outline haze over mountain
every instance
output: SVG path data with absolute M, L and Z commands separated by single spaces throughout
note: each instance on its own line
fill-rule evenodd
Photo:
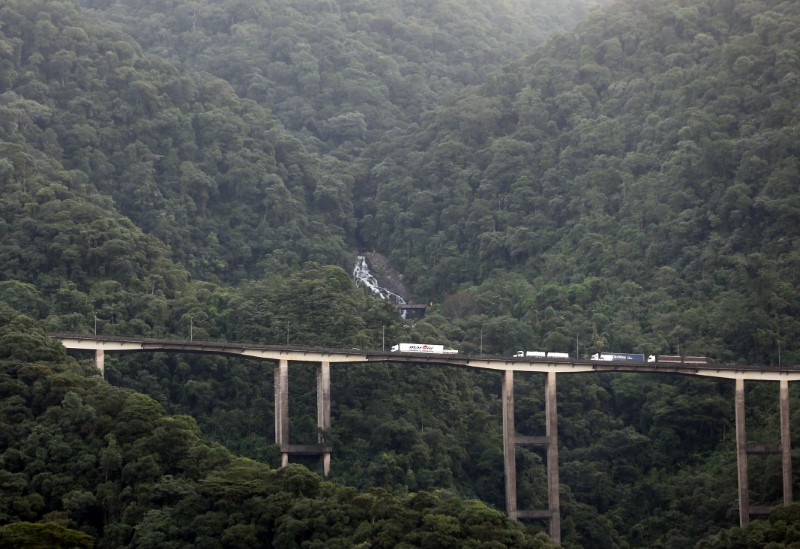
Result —
M 400 341 L 442 342 L 463 351 L 510 354 L 520 349 L 701 354 L 719 361 L 794 365 L 800 363 L 798 291 L 800 6 L 779 0 L 634 0 L 616 3 L 527 1 L 453 2 L 90 0 L 0 0 L 0 292 L 5 330 L 0 349 L 8 376 L 2 414 L 5 435 L 2 523 L 51 519 L 101 539 L 101 544 L 145 544 L 134 532 L 164 514 L 180 522 L 191 510 L 176 503 L 189 493 L 166 477 L 184 474 L 153 457 L 151 495 L 136 495 L 137 512 L 110 517 L 101 483 L 46 490 L 33 456 L 36 428 L 15 429 L 21 418 L 47 423 L 63 409 L 106 414 L 86 365 L 77 367 L 43 339 L 42 330 L 177 337 L 207 339 L 370 348 Z M 736 524 L 731 386 L 725 383 L 623 375 L 564 379 L 558 383 L 565 546 L 677 546 L 730 543 L 748 534 L 722 530 Z M 494 375 L 442 370 L 345 367 L 336 375 L 332 431 L 335 483 L 395 493 L 440 489 L 502 507 L 499 381 Z M 259 365 L 220 358 L 144 355 L 107 360 L 108 380 L 152 395 L 145 408 L 193 415 L 203 433 L 240 454 L 277 466 L 272 428 L 272 382 Z M 406 323 L 391 306 L 356 289 L 348 273 L 361 250 L 378 251 L 390 260 L 415 300 L 433 304 L 423 322 Z M 292 437 L 314 440 L 312 372 L 300 366 L 293 372 Z M 517 381 L 519 432 L 537 435 L 544 427 L 539 378 Z M 520 502 L 535 508 L 545 495 L 541 455 L 520 449 Z M 747 396 L 759 411 L 747 426 L 752 436 L 770 441 L 777 418 L 772 392 L 757 386 Z M 768 457 L 751 478 L 754 496 L 768 503 L 779 499 Z M 95 459 L 113 446 L 105 423 L 83 436 Z M 61 377 L 80 387 L 36 398 L 33 388 Z M 231 531 L 245 539 L 267 535 L 255 519 Z M 148 453 L 131 438 L 129 465 L 143 470 Z M 179 417 L 180 435 L 203 447 L 196 429 Z M 75 461 L 63 458 L 65 485 L 81 476 Z M 186 539 L 187 531 L 170 534 L 166 518 L 163 539 Z M 106 471 L 95 470 L 99 482 L 118 482 Z M 44 347 L 50 371 L 36 368 Z M 78 420 L 58 426 L 68 438 Z M 535 522 L 519 540 L 533 542 Z

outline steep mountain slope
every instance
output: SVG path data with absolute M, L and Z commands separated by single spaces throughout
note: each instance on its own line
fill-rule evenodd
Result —
M 368 320 L 392 334 L 399 321 L 391 308 L 375 302 L 353 288 L 341 266 L 350 264 L 347 236 L 353 224 L 348 180 L 335 177 L 325 169 L 327 160 L 309 152 L 260 106 L 237 97 L 228 84 L 209 75 L 183 72 L 165 60 L 143 54 L 138 44 L 111 25 L 91 19 L 72 2 L 30 2 L 3 0 L 0 4 L 0 70 L 0 186 L 0 299 L 37 318 L 47 318 L 51 329 L 156 335 L 187 334 L 192 320 L 198 337 L 243 338 L 273 342 L 284 340 L 287 321 L 294 325 L 295 341 L 327 341 L 353 345 L 375 345 L 375 327 Z M 277 317 L 267 318 L 250 293 L 193 280 L 235 281 L 245 277 L 266 280 L 253 283 L 268 295 L 282 294 L 282 284 L 299 289 L 322 272 L 329 287 L 316 294 L 336 293 L 329 316 L 343 315 L 338 331 L 325 332 L 329 325 L 310 315 L 306 307 L 325 308 L 319 303 L 285 300 Z
M 340 158 L 352 158 L 368 142 L 379 139 L 388 130 L 410 123 L 442 94 L 479 80 L 506 56 L 526 51 L 548 25 L 569 25 L 585 6 L 577 0 L 558 18 L 553 12 L 543 21 L 517 17 L 526 6 L 513 1 L 488 10 L 480 4 L 450 9 L 408 5 L 396 14 L 394 6 L 241 3 L 176 5 L 157 2 L 134 3 L 87 2 L 99 16 L 118 16 L 145 47 L 72 3 L 3 1 L 3 79 L 0 89 L 4 120 L 2 139 L 36 147 L 68 170 L 80 170 L 88 179 L 88 186 L 114 199 L 117 209 L 144 231 L 166 242 L 174 258 L 198 278 L 233 281 L 258 275 L 273 256 L 278 263 L 295 264 L 310 260 L 342 265 L 353 246 L 352 176 L 362 171 L 319 153 L 341 148 Z M 386 42 L 390 16 L 398 18 L 393 40 Z M 273 110 L 306 145 L 287 132 L 268 111 Z M 415 46 L 413 27 L 429 39 Z
M 226 82 L 208 75 L 185 73 L 167 61 L 144 53 L 135 42 L 110 25 L 91 20 L 71 2 L 28 2 L 5 0 L 2 4 L 2 50 L 4 74 L 0 92 L 3 125 L 0 134 L 2 140 L 39 149 L 53 163 L 62 165 L 83 192 L 112 198 L 116 208 L 142 230 L 166 243 L 174 258 L 198 278 L 235 280 L 264 271 L 263 262 L 275 255 L 278 263 L 290 264 L 311 259 L 344 265 L 348 247 L 344 240 L 352 219 L 348 182 L 325 173 L 324 161 L 304 149 L 271 115 L 253 103 L 239 98 Z M 5 177 L 20 176 L 21 165 L 5 171 Z
M 528 52 L 553 31 L 571 29 L 598 0 L 568 0 L 557 3 L 540 0 L 506 0 L 489 2 L 444 0 L 436 2 L 413 0 L 391 1 L 327 0 L 280 1 L 233 0 L 184 3 L 166 0 L 131 3 L 118 0 L 81 0 L 81 5 L 95 9 L 100 17 L 118 21 L 146 50 L 172 60 L 183 67 L 208 72 L 228 81 L 241 97 L 252 99 L 275 114 L 291 130 L 298 133 L 307 145 L 346 160 L 357 158 L 366 144 L 380 140 L 385 133 L 418 121 L 421 114 L 439 103 L 442 97 L 470 84 L 478 84 L 505 62 Z
M 475 303 L 481 283 L 506 288 L 506 271 L 518 272 L 532 285 L 522 297 L 526 305 L 501 311 L 519 320 L 528 340 L 573 348 L 576 334 L 591 348 L 708 353 L 720 359 L 798 363 L 799 305 L 795 276 L 800 266 L 798 135 L 798 88 L 800 44 L 798 4 L 775 0 L 732 2 L 711 0 L 641 1 L 619 3 L 581 25 L 575 33 L 561 35 L 487 83 L 440 108 L 416 131 L 375 144 L 367 154 L 373 159 L 369 176 L 359 184 L 360 237 L 365 246 L 386 252 L 416 293 L 459 303 L 459 313 L 498 315 L 497 309 L 477 304 L 465 310 L 465 296 Z M 543 326 L 548 310 L 564 319 L 553 329 Z
M 373 3 L 276 4 L 284 12 L 252 15 L 264 28 L 245 24 L 254 5 L 198 2 L 94 2 L 93 18 L 74 1 L 0 0 L 0 299 L 56 328 L 107 333 L 188 336 L 240 340 L 380 348 L 384 327 L 387 341 L 433 341 L 457 345 L 461 351 L 510 353 L 516 349 L 694 351 L 721 359 L 796 363 L 797 173 L 797 9 L 792 3 L 715 1 L 623 2 L 497 74 L 501 58 L 484 47 L 521 34 L 514 21 L 489 33 L 487 3 L 397 4 L 406 19 L 391 20 Z M 736 523 L 731 384 L 630 375 L 568 378 L 559 381 L 564 541 L 571 546 L 684 546 Z M 421 488 L 454 491 L 502 507 L 502 451 L 498 435 L 498 376 L 415 368 L 353 369 L 340 370 L 331 437 L 335 446 L 334 480 L 401 493 Z M 190 411 L 205 431 L 239 451 L 277 465 L 269 402 L 273 388 L 262 370 L 228 360 L 159 355 L 107 361 L 113 383 L 141 388 L 171 411 Z M 402 269 L 415 294 L 436 300 L 424 322 L 406 326 L 392 309 L 354 289 L 343 267 L 357 244 L 383 251 Z M 133 494 L 131 522 L 136 522 L 150 497 L 175 506 L 149 515 L 139 531 L 187 539 L 193 532 L 170 532 L 171 519 L 193 517 L 210 502 L 164 477 L 149 494 Z M 541 380 L 532 375 L 517 384 L 520 433 L 542 433 Z M 769 441 L 776 420 L 770 386 L 749 389 L 749 434 Z M 544 498 L 542 460 L 535 452 L 520 450 L 520 503 L 534 507 Z M 19 519 L 37 517 L 40 500 L 14 476 L 4 488 Z M 170 446 L 144 437 L 133 446 L 129 477 L 155 475 L 147 448 L 169 453 Z M 166 26 L 149 10 L 138 43 L 99 16 L 112 13 L 123 26 L 154 6 L 167 7 Z M 755 493 L 767 504 L 781 500 L 769 461 L 751 475 Z M 300 384 L 291 433 L 313 438 L 318 434 Z M 99 512 L 86 486 L 67 498 L 67 511 L 99 522 Z M 445 29 L 419 55 L 405 38 L 411 27 L 426 35 L 429 18 Z M 13 376 L 51 379 L 48 371 L 11 365 L 5 387 L 24 392 Z M 11 398 L 2 412 L 13 420 L 33 415 L 36 402 Z M 247 492 L 254 466 L 211 483 Z M 86 467 L 90 452 L 68 452 L 58 444 L 53 455 L 87 457 L 53 462 L 67 469 Z M 286 529 L 315 514 L 317 507 L 303 500 Z M 12 452 L 3 466 L 17 476 L 28 463 Z M 225 531 L 220 513 L 209 511 L 211 538 Z M 248 524 L 234 524 L 230 540 L 252 540 Z M 92 415 L 86 404 L 71 397 L 61 408 Z M 450 15 L 476 22 L 462 37 Z M 134 403 L 162 419 L 156 403 L 139 397 Z M 47 511 L 61 512 L 55 490 L 46 497 Z M 324 32 L 327 26 L 347 33 L 340 43 Z M 25 337 L 0 340 L 2 353 Z M 437 516 L 427 523 L 450 527 L 452 521 Z M 233 83 L 191 69 L 218 71 Z M 193 430 L 189 442 L 205 447 Z M 223 284 L 253 278 L 238 288 Z M 42 422 L 61 418 L 56 408 Z M 514 37 L 510 49 L 527 47 Z

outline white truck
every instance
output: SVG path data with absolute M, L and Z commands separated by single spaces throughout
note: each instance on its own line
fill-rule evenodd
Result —
M 708 358 L 703 356 L 690 356 L 668 355 L 649 355 L 647 361 L 650 363 L 673 364 L 683 364 L 704 365 L 708 364 Z
M 514 356 L 516 358 L 569 358 L 568 353 L 553 352 L 535 351 L 517 351 Z
M 591 356 L 591 361 L 603 361 L 626 362 L 645 362 L 645 354 L 629 353 L 599 352 Z
M 520 350 L 515 353 L 514 357 L 520 358 L 523 357 L 537 357 L 542 358 L 546 357 L 546 352 L 542 351 L 522 351 Z
M 459 351 L 452 349 L 447 349 L 442 345 L 418 343 L 400 343 L 391 347 L 392 352 L 426 353 L 435 354 L 457 354 Z

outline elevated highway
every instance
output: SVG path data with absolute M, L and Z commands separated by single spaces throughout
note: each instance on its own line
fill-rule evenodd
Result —
M 286 345 L 271 345 L 193 340 L 155 339 L 151 338 L 52 333 L 51 337 L 60 340 L 67 349 L 110 352 L 167 352 L 208 353 L 276 361 L 347 363 L 407 363 L 465 367 L 500 371 L 574 373 L 609 372 L 664 373 L 756 381 L 800 381 L 800 368 L 785 368 L 770 366 L 723 364 L 664 364 L 623 361 L 617 362 L 608 362 L 573 359 L 540 358 L 536 357 L 527 358 L 491 355 L 408 353 Z
M 290 362 L 317 363 L 317 424 L 321 432 L 329 430 L 331 422 L 330 389 L 330 365 L 338 363 L 406 363 L 473 368 L 502 372 L 503 434 L 506 511 L 510 517 L 544 519 L 549 521 L 551 538 L 558 544 L 561 539 L 557 425 L 556 375 L 574 373 L 631 372 L 646 374 L 673 374 L 729 379 L 735 382 L 735 414 L 740 526 L 747 525 L 751 517 L 769 512 L 768 508 L 750 506 L 748 493 L 747 454 L 772 453 L 782 455 L 783 503 L 787 506 L 792 500 L 792 478 L 788 382 L 800 380 L 800 368 L 784 368 L 769 366 L 713 364 L 668 364 L 633 362 L 604 362 L 587 360 L 480 355 L 409 353 L 309 347 L 293 345 L 264 345 L 240 343 L 54 333 L 49 336 L 61 341 L 67 349 L 92 351 L 100 374 L 104 376 L 105 352 L 163 352 L 208 353 L 274 361 L 275 417 L 275 441 L 280 447 L 283 465 L 288 464 L 289 455 L 321 455 L 326 476 L 330 470 L 331 448 L 320 438 L 317 445 L 294 445 L 289 443 L 288 366 Z M 748 444 L 746 436 L 744 381 L 779 382 L 780 445 Z M 544 447 L 547 454 L 548 491 L 548 509 L 522 510 L 517 508 L 516 463 L 516 446 Z M 516 433 L 514 422 L 514 373 L 545 373 L 545 414 L 546 432 L 544 436 L 521 436 Z

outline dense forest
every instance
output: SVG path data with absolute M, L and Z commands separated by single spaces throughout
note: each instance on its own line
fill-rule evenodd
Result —
M 799 304 L 797 291 L 799 197 L 798 136 L 798 5 L 794 2 L 621 2 L 581 26 L 578 33 L 561 35 L 484 83 L 433 111 L 417 131 L 381 141 L 366 153 L 372 160 L 358 233 L 368 246 L 385 251 L 415 290 L 441 299 L 447 313 L 458 318 L 505 315 L 525 340 L 549 349 L 567 350 L 577 334 L 593 348 L 708 354 L 720 360 L 798 364 Z M 508 286 L 509 272 L 518 275 L 513 308 L 480 297 Z
M 334 367 L 331 477 L 323 481 L 313 460 L 281 470 L 274 440 L 270 366 L 252 361 L 160 353 L 107 358 L 107 383 L 95 378 L 87 356 L 70 357 L 44 333 L 60 331 L 219 340 L 375 349 L 404 340 L 446 343 L 466 353 L 543 349 L 588 355 L 597 351 L 701 354 L 719 362 L 800 365 L 800 197 L 800 5 L 780 0 L 475 1 L 244 0 L 0 0 L 0 360 L 2 364 L 0 542 L 76 546 L 410 546 L 546 547 L 542 522 L 511 523 L 503 518 L 500 380 L 496 374 L 399 365 Z M 661 375 L 560 376 L 558 385 L 563 546 L 572 547 L 784 547 L 800 540 L 800 512 L 793 506 L 738 530 L 732 384 Z M 404 321 L 393 306 L 357 288 L 349 273 L 362 250 L 387 256 L 416 301 L 431 304 L 423 321 Z M 292 442 L 315 441 L 314 374 L 311 365 L 291 365 Z M 755 442 L 773 442 L 777 435 L 777 389 L 769 384 L 748 384 L 748 436 Z M 544 432 L 542 376 L 517 376 L 517 430 L 528 436 Z M 547 494 L 543 453 L 518 449 L 520 508 L 542 508 Z M 757 505 L 781 502 L 778 461 L 759 456 L 750 468 L 751 498 Z M 792 386 L 792 424 L 800 420 L 800 396 Z
M 41 326 L 4 306 L 0 311 L 0 386 L 2 390 L 2 471 L 0 475 L 0 542 L 5 547 L 148 547 L 326 547 L 522 547 L 534 549 L 552 547 L 545 535 L 528 535 L 521 526 L 480 502 L 461 500 L 451 495 L 422 492 L 398 497 L 378 488 L 362 492 L 326 481 L 298 464 L 278 469 L 249 459 L 236 457 L 220 445 L 203 440 L 196 421 L 186 415 L 166 415 L 159 404 L 147 396 L 104 383 L 87 367 L 67 357 L 61 345 L 48 339 Z

